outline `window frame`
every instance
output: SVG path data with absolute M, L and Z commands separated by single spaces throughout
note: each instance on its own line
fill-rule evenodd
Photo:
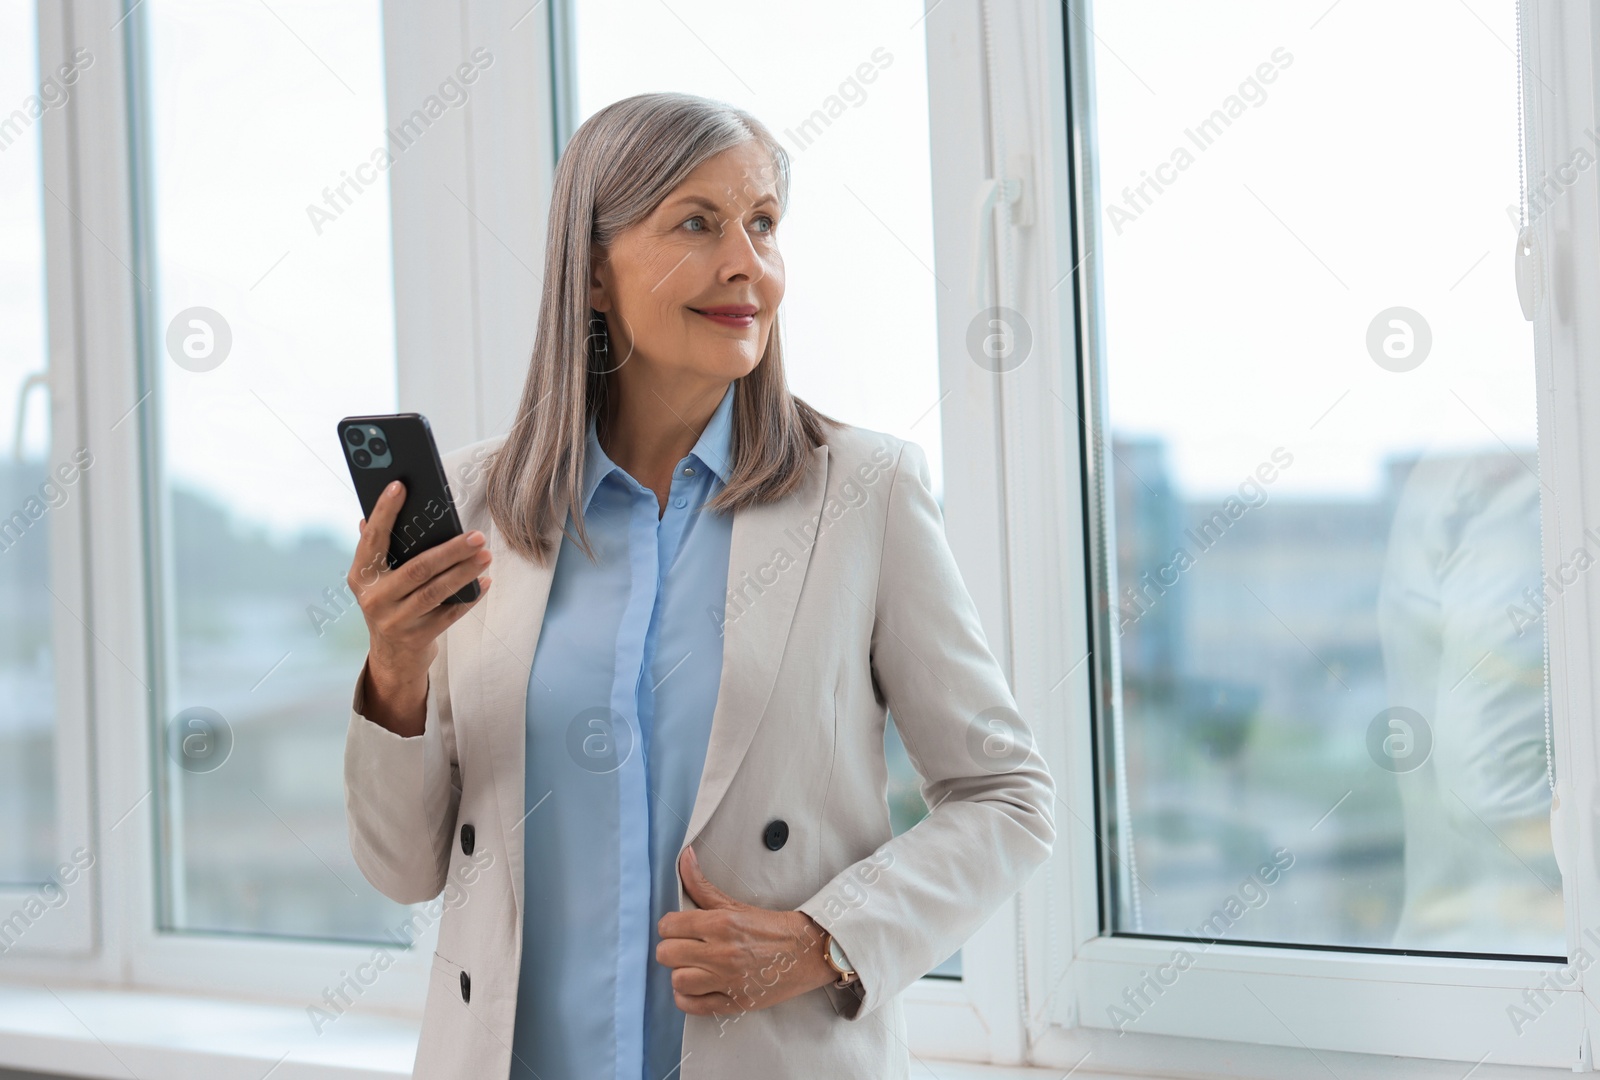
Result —
M 49 588 L 58 600 L 48 609 L 56 703 L 53 740 L 56 844 L 52 869 L 72 860 L 72 852 L 84 851 L 94 858 L 88 870 L 63 890 L 67 898 L 61 907 L 47 910 L 3 956 L 7 970 L 24 970 L 44 958 L 80 956 L 92 948 L 97 890 L 103 867 L 91 833 L 90 671 L 94 669 L 93 640 L 88 632 L 87 509 L 101 447 L 88 447 L 97 456 L 79 481 L 78 495 L 50 511 L 47 541 L 52 545 Z M 81 316 L 85 302 L 78 275 L 86 260 L 85 243 L 93 243 L 58 196 L 65 192 L 68 204 L 84 179 L 72 151 L 81 119 L 77 94 L 64 106 L 44 111 L 37 120 L 41 154 L 45 320 L 45 386 L 50 428 L 46 464 L 51 469 L 70 458 L 75 449 L 88 445 L 81 367 Z M 40 79 L 71 61 L 61 9 L 41 4 L 36 9 Z M 44 882 L 0 884 L 0 920 L 9 920 L 31 900 L 39 899 Z
M 1092 541 L 1103 503 L 1087 459 L 1108 457 L 1104 404 L 1094 378 L 1104 349 L 1098 275 L 1099 218 L 1092 166 L 1095 145 L 1090 15 L 1081 3 L 1013 9 L 979 3 L 997 54 L 1015 58 L 987 89 L 980 73 L 948 53 L 930 79 L 951 81 L 951 94 L 989 106 L 932 113 L 936 134 L 980 160 L 1001 139 L 1025 153 L 1009 155 L 1007 174 L 1023 181 L 1019 210 L 1026 224 L 1006 230 L 1018 265 L 1016 304 L 1032 328 L 1036 360 L 996 378 L 1006 500 L 1006 560 L 1011 641 L 1029 644 L 1011 655 L 1013 683 L 1023 714 L 1038 718 L 1039 741 L 1059 786 L 1056 854 L 1021 896 L 1026 936 L 1049 942 L 1044 956 L 1027 956 L 1025 1017 L 1033 1042 L 1028 1061 L 1070 1068 L 1092 1054 L 1098 1067 L 1250 1076 L 1319 1067 L 1306 1052 L 1358 1055 L 1367 1075 L 1418 1075 L 1419 1059 L 1474 1063 L 1486 1049 L 1495 1064 L 1526 1067 L 1528 1076 L 1589 1059 L 1582 987 L 1561 993 L 1521 1038 L 1511 1038 L 1506 1009 L 1561 964 L 1216 944 L 1125 1036 L 1110 1028 L 1106 1010 L 1182 943 L 1102 933 L 1099 858 L 1104 835 L 1097 727 L 1116 690 L 1104 664 L 1116 658 L 1108 613 L 1094 610 L 1088 575 L 1107 575 L 1102 545 Z M 1560 304 L 1562 296 L 1596 296 L 1600 277 L 1591 266 L 1600 250 L 1600 198 L 1589 174 L 1537 225 L 1544 264 L 1573 275 L 1555 283 L 1536 320 L 1541 462 L 1559 493 L 1543 505 L 1546 565 L 1577 545 L 1582 516 L 1562 508 L 1600 507 L 1600 476 L 1582 469 L 1580 432 L 1600 411 L 1583 405 L 1583 349 L 1600 331 L 1595 305 Z M 1588 13 L 1540 0 L 1529 3 L 1524 41 L 1531 67 L 1560 94 L 1529 94 L 1530 176 L 1553 170 L 1566 160 L 1544 148 L 1578 146 L 1581 128 L 1595 120 L 1594 47 Z M 1594 798 L 1596 739 L 1570 718 L 1592 714 L 1596 696 L 1584 660 L 1599 605 L 1581 579 L 1549 622 L 1557 788 L 1568 819 Z M 1563 860 L 1569 965 L 1578 962 L 1579 928 L 1595 924 L 1595 861 L 1575 858 L 1579 838 L 1592 847 L 1592 830 L 1571 819 Z M 970 209 L 972 186 L 937 168 L 935 178 L 951 186 L 939 232 L 948 236 Z M 1276 1015 L 1248 998 L 1245 977 Z M 1581 391 L 1554 395 L 1552 384 Z

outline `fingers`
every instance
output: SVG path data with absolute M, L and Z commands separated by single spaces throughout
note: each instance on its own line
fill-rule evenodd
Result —
M 733 1000 L 729 995 L 722 993 L 713 993 L 701 995 L 687 995 L 674 990 L 674 1005 L 687 1015 L 718 1016 L 745 1012 L 744 1007 Z
M 423 624 L 424 631 L 432 637 L 436 637 L 478 605 L 487 594 L 492 579 L 488 577 L 479 578 L 480 590 L 478 597 L 468 603 L 448 604 L 441 604 L 425 617 Z
M 671 983 L 675 992 L 690 996 L 702 995 L 727 991 L 732 987 L 730 981 L 712 970 L 713 964 L 703 944 L 674 940 L 664 940 L 658 943 L 655 953 L 656 962 L 670 970 Z
M 420 678 L 436 654 L 438 637 L 486 595 L 489 579 L 481 578 L 479 595 L 472 602 L 446 605 L 442 602 L 472 582 L 491 561 L 484 534 L 477 530 L 448 540 L 391 569 L 389 565 L 391 537 L 406 495 L 403 483 L 395 482 L 382 491 L 367 517 L 360 521 L 361 536 L 347 580 L 367 621 L 371 645 L 401 665 L 411 665 Z
M 486 548 L 469 546 L 466 535 L 451 540 L 410 561 L 398 569 L 407 586 L 413 585 L 400 601 L 401 617 L 421 618 L 476 578 L 490 563 L 492 556 Z M 456 558 L 451 558 L 451 552 L 464 552 Z
M 392 526 L 404 502 L 405 490 L 403 483 L 397 480 L 388 485 L 380 495 L 368 519 L 364 519 L 356 554 L 356 563 L 362 567 L 386 567 Z
M 482 571 L 490 561 L 483 532 L 476 530 L 450 539 L 391 569 L 388 562 L 392 531 L 406 497 L 405 484 L 396 480 L 381 493 L 369 516 L 362 520 L 361 535 L 348 581 L 368 614 L 386 611 L 385 623 L 398 616 L 401 622 L 420 620 Z
M 725 924 L 725 918 L 714 912 L 701 909 L 667 912 L 658 920 L 657 929 L 658 936 L 664 939 L 678 938 L 705 941 L 716 935 Z
M 703 968 L 692 966 L 679 966 L 672 969 L 670 981 L 674 993 L 690 999 L 701 999 L 701 1004 L 713 1004 L 707 998 L 727 998 L 736 985 L 728 980 L 722 979 Z M 768 971 L 769 978 L 773 972 Z
M 396 568 L 398 575 L 396 600 L 403 599 L 429 583 L 440 574 L 481 552 L 487 552 L 486 539 L 481 531 L 473 530 L 430 548 Z M 488 563 L 486 559 L 479 563 L 479 570 Z M 461 583 L 471 579 L 469 574 Z

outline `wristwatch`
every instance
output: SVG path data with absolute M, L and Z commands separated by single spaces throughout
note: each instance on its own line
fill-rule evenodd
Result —
M 840 977 L 831 985 L 842 990 L 858 980 L 857 972 L 850 965 L 847 957 L 830 932 L 824 930 L 824 944 L 823 957 L 828 964 Z

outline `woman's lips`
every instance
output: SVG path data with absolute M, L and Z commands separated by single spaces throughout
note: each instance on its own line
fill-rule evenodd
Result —
M 733 306 L 702 309 L 689 309 L 717 324 L 737 328 L 747 328 L 753 326 L 755 319 L 755 308 L 746 306 Z

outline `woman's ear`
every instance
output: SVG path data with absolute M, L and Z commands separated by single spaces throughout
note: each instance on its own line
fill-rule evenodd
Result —
M 598 312 L 607 312 L 610 308 L 610 275 L 604 252 L 596 246 L 590 246 L 589 299 L 590 307 Z

